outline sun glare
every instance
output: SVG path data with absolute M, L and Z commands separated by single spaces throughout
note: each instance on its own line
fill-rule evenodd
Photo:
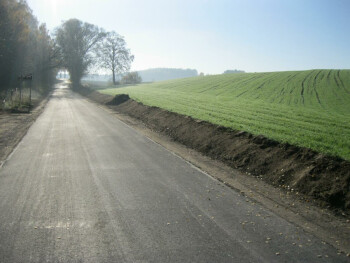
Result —
M 60 4 L 60 0 L 49 0 L 49 1 L 51 12 L 54 18 L 58 17 L 57 16 L 57 9 Z
M 59 4 L 59 0 L 49 0 L 50 4 L 53 9 L 56 9 Z

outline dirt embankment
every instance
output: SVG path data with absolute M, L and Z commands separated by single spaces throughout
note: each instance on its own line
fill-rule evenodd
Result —
M 114 97 L 86 89 L 82 89 L 80 93 L 97 102 L 108 105 L 115 110 L 140 120 L 153 130 L 168 135 L 173 139 L 210 157 L 221 161 L 252 176 L 256 176 L 273 185 L 302 196 L 307 202 L 313 199 L 322 207 L 326 207 L 350 214 L 350 162 L 334 157 L 324 155 L 308 149 L 277 142 L 260 135 L 255 136 L 246 132 L 234 130 L 154 107 L 149 107 L 130 99 L 126 95 Z

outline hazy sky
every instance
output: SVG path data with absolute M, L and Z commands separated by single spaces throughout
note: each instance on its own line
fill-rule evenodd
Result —
M 26 0 L 39 21 L 46 23 L 51 32 L 65 20 L 76 18 L 102 27 L 109 31 L 113 30 L 124 36 L 131 51 L 136 57 L 131 70 L 138 70 L 157 67 L 192 68 L 201 72 L 213 74 L 222 72 L 227 69 L 240 69 L 250 72 L 297 70 L 320 68 L 350 68 L 350 0 L 344 0 L 155 0 Z

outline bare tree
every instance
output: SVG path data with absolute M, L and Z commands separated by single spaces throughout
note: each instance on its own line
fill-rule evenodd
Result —
M 130 50 L 126 48 L 126 43 L 123 37 L 113 31 L 108 33 L 106 37 L 97 47 L 97 56 L 99 60 L 101 67 L 112 71 L 113 79 L 113 83 L 116 84 L 116 75 L 126 72 L 130 69 L 131 63 L 135 57 L 130 53 Z
M 76 19 L 70 19 L 62 24 L 56 31 L 56 40 L 61 49 L 64 65 L 69 72 L 72 83 L 74 88 L 78 88 L 80 85 L 80 81 L 82 77 L 87 71 L 88 69 L 95 61 L 93 53 L 95 45 L 99 42 L 102 41 L 105 36 L 104 31 L 96 26 Z

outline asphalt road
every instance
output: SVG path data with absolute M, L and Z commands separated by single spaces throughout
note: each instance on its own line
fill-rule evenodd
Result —
M 89 102 L 61 85 L 54 93 L 45 110 L 33 125 L 0 171 L 0 262 L 193 262 L 348 262 L 349 258 L 339 253 L 333 248 L 279 217 L 258 204 L 210 177 L 182 159 L 137 132 L 106 111 Z

